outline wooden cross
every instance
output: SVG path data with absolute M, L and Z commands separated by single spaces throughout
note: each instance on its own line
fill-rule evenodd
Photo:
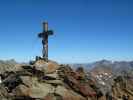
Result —
M 49 35 L 53 35 L 53 31 L 52 30 L 48 30 L 48 22 L 44 22 L 43 25 L 43 32 L 38 34 L 38 37 L 41 38 L 42 38 L 42 43 L 43 47 L 42 54 L 43 59 L 48 62 L 48 37 Z

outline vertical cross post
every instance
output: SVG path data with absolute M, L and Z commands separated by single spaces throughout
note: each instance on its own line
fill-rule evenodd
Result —
M 48 62 L 48 37 L 49 35 L 53 35 L 53 31 L 52 30 L 48 30 L 48 22 L 44 22 L 43 25 L 43 32 L 41 34 L 40 32 L 38 36 L 40 37 L 38 38 L 42 38 L 42 43 L 43 47 L 42 54 L 43 59 Z
M 46 35 L 44 35 L 42 40 L 43 48 L 42 52 L 43 56 L 43 57 L 47 62 L 48 60 L 48 35 L 44 33 L 48 32 L 48 24 L 49 23 L 45 22 L 43 24 L 43 33 Z

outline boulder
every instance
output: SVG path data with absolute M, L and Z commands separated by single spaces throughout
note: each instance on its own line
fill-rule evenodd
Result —
M 14 94 L 16 94 L 14 95 L 18 97 L 25 96 L 29 96 L 30 89 L 24 85 L 20 85 L 16 87 L 12 92 Z
M 45 72 L 47 67 L 48 67 L 48 63 L 43 60 L 40 60 L 36 61 L 34 65 L 36 70 L 39 70 Z
M 55 93 L 61 96 L 62 96 L 63 100 L 87 100 L 85 98 L 75 92 L 74 92 L 71 90 L 69 90 L 62 86 L 58 86 L 56 89 Z
M 43 60 L 39 60 L 37 61 L 36 61 L 34 65 L 37 70 L 44 71 L 46 73 L 51 73 L 56 72 L 56 71 L 59 67 L 59 65 L 57 63 L 53 62 L 47 62 Z
M 29 96 L 33 98 L 43 98 L 49 94 L 49 93 L 53 93 L 54 91 L 54 87 L 51 85 L 46 83 L 38 82 L 36 78 L 34 78 L 32 82 L 32 87 L 30 87 L 30 89 Z
M 32 79 L 30 76 L 20 76 L 20 78 L 22 81 L 22 83 L 28 87 L 30 87 L 32 84 L 31 78 Z
M 50 77 L 57 79 L 59 79 L 59 75 L 58 75 L 57 71 L 49 74 L 44 75 Z
M 59 67 L 60 67 L 57 63 L 53 62 L 49 62 L 48 65 L 47 70 L 46 68 L 46 73 L 51 73 L 56 72 Z

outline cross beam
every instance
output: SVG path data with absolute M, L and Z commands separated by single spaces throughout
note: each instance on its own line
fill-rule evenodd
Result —
M 53 35 L 53 31 L 52 30 L 48 30 L 48 22 L 43 22 L 43 32 L 38 34 L 38 37 L 41 38 L 42 38 L 42 43 L 43 47 L 42 54 L 43 59 L 48 62 L 48 37 L 49 35 Z

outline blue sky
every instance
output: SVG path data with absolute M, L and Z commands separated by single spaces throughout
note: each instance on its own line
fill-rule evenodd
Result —
M 54 36 L 49 36 L 49 58 L 53 60 L 57 61 L 61 63 L 83 63 L 95 61 L 103 59 L 114 60 L 133 60 L 133 0 L 0 0 L 0 59 L 9 59 L 13 58 L 19 61 L 26 61 L 31 60 L 37 55 L 41 55 L 41 40 L 37 36 L 38 33 L 42 31 L 42 22 L 46 19 L 49 23 L 49 28 L 54 30 Z

